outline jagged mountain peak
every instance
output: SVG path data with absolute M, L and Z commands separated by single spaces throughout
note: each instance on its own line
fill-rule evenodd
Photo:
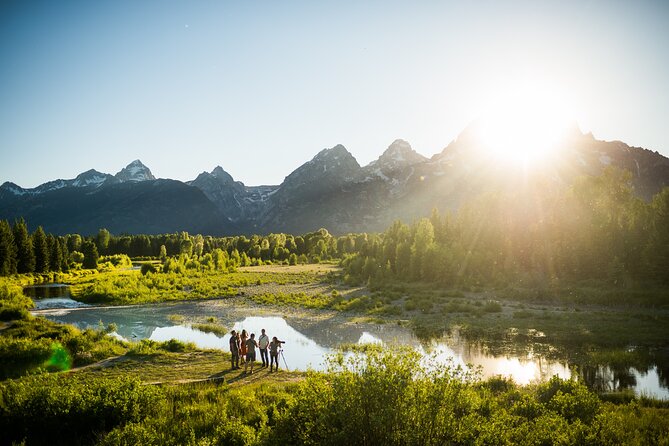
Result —
M 428 159 L 415 151 L 407 141 L 401 139 L 397 139 L 386 149 L 376 162 L 378 164 L 395 167 L 411 165 L 422 162 L 424 162 Z
M 227 172 L 219 165 L 220 166 L 217 166 L 211 171 L 211 175 L 227 183 L 231 183 L 235 181 L 234 180 L 232 176 Z
M 22 195 L 27 192 L 23 188 L 12 182 L 8 181 L 7 181 L 0 185 L 0 191 L 6 191 L 12 194 L 13 195 Z
M 127 181 L 136 182 L 150 180 L 154 180 L 156 179 L 151 172 L 149 168 L 142 163 L 138 158 L 129 164 L 115 175 L 116 179 L 122 182 L 129 182 Z
M 321 150 L 317 155 L 315 155 L 311 162 L 316 162 L 328 160 L 337 160 L 341 157 L 351 159 L 355 159 L 351 153 L 341 144 L 338 144 L 333 147 Z
M 396 183 L 401 179 L 405 179 L 412 172 L 408 169 L 415 165 L 426 162 L 427 158 L 417 153 L 408 142 L 402 139 L 397 139 L 387 148 L 379 158 L 368 165 L 362 170 L 364 178 L 364 182 L 378 177 L 385 181 L 389 181 Z
M 331 148 L 322 150 L 310 161 L 301 166 L 292 173 L 288 178 L 292 177 L 295 174 L 302 174 L 313 169 L 319 172 L 330 174 L 336 172 L 340 172 L 345 176 L 349 176 L 350 171 L 356 171 L 361 168 L 354 156 L 341 144 L 338 144 Z
M 101 185 L 107 181 L 115 178 L 111 175 L 100 172 L 94 169 L 90 169 L 80 174 L 73 180 L 71 182 L 68 186 L 79 187 L 93 186 L 97 187 Z M 64 185 L 60 187 L 67 186 Z

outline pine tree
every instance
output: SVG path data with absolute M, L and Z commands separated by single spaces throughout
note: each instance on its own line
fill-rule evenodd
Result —
M 49 256 L 50 258 L 49 248 L 46 235 L 42 227 L 40 225 L 32 236 L 32 241 L 35 258 L 35 272 L 41 273 L 45 273 L 49 271 Z
M 0 276 L 7 276 L 16 273 L 17 263 L 17 257 L 16 246 L 14 240 L 14 236 L 10 224 L 5 220 L 0 220 Z
M 50 255 L 49 262 L 50 267 L 51 271 L 56 271 L 58 272 L 62 270 L 62 263 L 63 263 L 61 247 L 60 243 L 57 238 L 50 234 L 47 237 L 47 242 L 49 246 Z
M 65 272 L 69 271 L 69 252 L 67 246 L 67 240 L 63 237 L 58 237 L 57 240 L 60 246 L 61 258 L 61 265 L 60 270 Z
M 16 247 L 17 257 L 17 272 L 21 274 L 34 272 L 35 268 L 35 257 L 32 242 L 28 232 L 27 226 L 23 218 L 21 218 L 15 222 L 13 228 L 14 242 Z

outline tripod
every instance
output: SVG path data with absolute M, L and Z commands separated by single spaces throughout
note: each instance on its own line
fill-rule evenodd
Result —
M 280 349 L 279 352 L 281 357 L 282 357 L 284 364 L 286 368 L 287 371 L 288 369 L 288 367 L 286 362 L 285 357 L 283 353 L 283 349 Z

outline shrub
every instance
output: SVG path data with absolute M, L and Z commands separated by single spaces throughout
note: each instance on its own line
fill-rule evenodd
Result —
M 156 407 L 156 400 L 162 396 L 161 390 L 153 386 L 144 386 L 136 379 L 88 378 L 85 384 L 73 378 L 56 375 L 42 375 L 0 383 L 0 393 L 3 397 L 0 407 L 0 430 L 3 434 L 3 442 L 17 442 L 25 439 L 28 443 L 51 444 L 59 444 L 90 443 L 101 433 L 128 422 L 139 421 L 153 413 Z
M 142 275 L 145 275 L 149 273 L 156 273 L 157 270 L 156 269 L 151 263 L 143 263 L 141 267 L 140 271 Z

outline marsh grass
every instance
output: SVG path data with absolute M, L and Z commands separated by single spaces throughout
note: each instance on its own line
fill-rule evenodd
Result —
M 219 324 L 211 323 L 196 323 L 191 325 L 192 328 L 206 333 L 210 333 L 214 334 L 218 336 L 223 336 L 229 332 L 227 328 Z
M 318 272 L 302 268 L 297 272 L 291 273 L 290 269 L 284 270 L 271 269 L 265 272 L 256 270 L 231 272 L 186 270 L 182 272 L 154 273 L 149 272 L 145 274 L 132 270 L 123 270 L 109 271 L 88 275 L 70 277 L 72 285 L 71 291 L 74 298 L 83 302 L 110 305 L 123 305 L 182 300 L 229 297 L 239 295 L 244 288 L 253 285 L 273 284 L 279 286 L 292 284 L 299 285 L 322 283 L 326 275 Z M 287 299 L 294 303 L 294 299 Z

